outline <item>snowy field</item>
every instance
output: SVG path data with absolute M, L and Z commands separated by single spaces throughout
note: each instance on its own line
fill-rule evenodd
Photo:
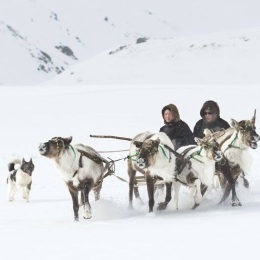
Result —
M 192 129 L 199 116 L 199 112 L 204 101 L 211 99 L 217 101 L 221 109 L 221 116 L 228 121 L 232 118 L 238 120 L 251 119 L 254 108 L 259 113 L 260 107 L 256 91 L 259 86 L 245 85 L 236 86 L 214 85 L 125 85 L 117 86 L 87 86 L 0 87 L 1 130 L 0 143 L 0 168 L 1 172 L 0 207 L 1 248 L 0 253 L 1 259 L 28 259 L 49 260 L 86 258 L 91 259 L 196 259 L 243 259 L 248 258 L 255 259 L 258 252 L 258 243 L 260 236 L 259 214 L 260 210 L 260 149 L 251 151 L 254 161 L 251 172 L 247 175 L 251 188 L 245 189 L 240 182 L 237 188 L 238 196 L 242 203 L 243 207 L 231 207 L 229 198 L 224 205 L 217 205 L 222 193 L 220 188 L 207 193 L 200 206 L 195 210 L 191 210 L 192 202 L 187 188 L 182 188 L 180 195 L 180 208 L 177 212 L 171 203 L 166 211 L 160 212 L 155 209 L 154 214 L 148 214 L 146 186 L 139 188 L 146 205 L 140 205 L 134 199 L 134 211 L 128 211 L 128 184 L 113 176 L 105 178 L 101 195 L 101 200 L 96 202 L 91 192 L 93 218 L 85 221 L 80 214 L 80 222 L 74 222 L 71 198 L 67 189 L 60 178 L 53 163 L 38 153 L 38 143 L 46 141 L 55 136 L 73 136 L 73 143 L 82 143 L 90 145 L 99 151 L 115 151 L 129 148 L 129 141 L 90 138 L 89 134 L 102 134 L 132 137 L 143 131 L 157 132 L 162 125 L 161 108 L 168 103 L 174 103 L 178 106 L 181 117 Z M 15 157 L 33 158 L 35 165 L 30 203 L 24 202 L 18 193 L 15 202 L 8 202 L 6 189 L 7 163 Z M 116 163 L 116 174 L 127 180 L 126 161 L 122 160 Z M 103 156 L 118 159 L 126 157 L 127 152 L 104 153 Z M 257 113 L 256 125 L 260 133 L 259 117 Z M 157 203 L 164 198 L 158 196 Z

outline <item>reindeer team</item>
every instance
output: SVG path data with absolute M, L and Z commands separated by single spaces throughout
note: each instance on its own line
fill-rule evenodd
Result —
M 165 210 L 172 197 L 172 189 L 174 193 L 174 205 L 178 210 L 179 198 L 179 190 L 182 185 L 190 187 L 193 195 L 193 209 L 199 206 L 206 191 L 213 184 L 216 173 L 220 174 L 224 192 L 220 203 L 224 202 L 232 191 L 232 196 L 231 200 L 232 206 L 242 205 L 236 194 L 236 181 L 239 176 L 247 174 L 250 170 L 251 162 L 249 148 L 256 149 L 260 138 L 256 131 L 255 123 L 256 112 L 251 120 L 243 120 L 239 122 L 232 120 L 232 127 L 214 132 L 205 129 L 203 138 L 196 138 L 196 144 L 182 146 L 176 150 L 172 141 L 165 132 L 153 133 L 147 132 L 138 134 L 131 141 L 127 163 L 129 179 L 129 208 L 133 208 L 133 192 L 140 199 L 139 191 L 136 187 L 136 172 L 142 173 L 145 178 L 149 200 L 148 204 L 149 212 L 153 212 L 155 201 L 154 196 L 156 180 L 162 180 L 166 188 L 165 200 L 157 205 L 157 209 Z M 89 200 L 89 192 L 93 189 L 97 201 L 100 197 L 100 192 L 104 177 L 113 172 L 110 163 L 91 147 L 82 144 L 72 145 L 72 138 L 55 137 L 39 145 L 39 151 L 41 155 L 54 161 L 63 180 L 66 184 L 72 199 L 75 222 L 79 220 L 79 206 L 83 206 L 83 216 L 86 220 L 92 217 L 91 206 Z M 7 180 L 9 195 L 9 201 L 13 201 L 17 190 L 22 189 L 24 198 L 28 203 L 34 167 L 32 159 L 28 162 L 24 160 L 14 160 L 9 163 L 9 175 Z M 16 163 L 19 167 L 15 170 Z

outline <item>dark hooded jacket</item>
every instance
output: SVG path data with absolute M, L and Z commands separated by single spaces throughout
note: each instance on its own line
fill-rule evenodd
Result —
M 162 108 L 162 116 L 164 119 L 164 114 L 165 110 L 169 110 L 174 115 L 174 119 L 170 122 L 168 123 L 164 121 L 165 125 L 158 131 L 166 133 L 173 143 L 176 150 L 180 147 L 182 146 L 196 144 L 194 140 L 194 137 L 191 130 L 187 124 L 183 121 L 180 118 L 180 116 L 178 110 L 176 106 L 172 104 L 170 104 Z
M 202 138 L 204 137 L 204 133 L 203 133 L 206 128 L 214 132 L 218 131 L 222 129 L 226 129 L 230 127 L 230 125 L 226 121 L 221 118 L 220 117 L 220 110 L 218 105 L 215 101 L 209 100 L 204 103 L 200 111 L 200 115 L 202 118 L 195 124 L 193 134 L 195 137 Z M 213 114 L 213 120 L 210 122 L 205 121 L 205 116 L 204 114 L 205 110 L 211 111 Z

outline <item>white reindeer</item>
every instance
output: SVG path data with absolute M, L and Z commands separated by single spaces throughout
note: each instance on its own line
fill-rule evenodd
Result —
M 250 170 L 252 163 L 252 158 L 249 149 L 255 149 L 258 147 L 257 143 L 260 139 L 260 136 L 256 132 L 255 122 L 256 118 L 256 110 L 252 119 L 250 120 L 243 120 L 239 122 L 233 119 L 231 123 L 232 127 L 224 131 L 216 133 L 216 136 L 219 135 L 216 140 L 217 140 L 224 155 L 225 160 L 221 162 L 218 166 L 218 170 L 223 174 L 226 179 L 227 183 L 223 196 L 220 203 L 224 202 L 232 190 L 232 195 L 231 202 L 232 206 L 240 206 L 242 205 L 237 196 L 235 186 L 237 178 L 242 174 L 247 174 Z
M 177 150 L 177 152 L 183 155 L 183 160 L 180 162 L 176 161 L 176 180 L 173 184 L 174 189 L 175 193 L 174 198 L 174 202 L 176 206 L 178 210 L 179 190 L 181 185 L 184 185 L 190 187 L 194 190 L 194 204 L 192 208 L 194 209 L 200 205 L 202 198 L 208 187 L 214 184 L 215 166 L 215 162 L 222 160 L 222 154 L 217 143 L 214 138 L 214 135 L 206 128 L 204 132 L 205 136 L 203 139 L 195 138 L 198 145 L 197 146 L 191 145 L 182 147 Z
M 166 196 L 165 200 L 159 208 L 160 209 L 166 208 L 167 204 L 171 199 L 171 192 L 172 182 L 174 177 L 175 161 L 175 155 L 170 151 L 174 149 L 172 142 L 166 134 L 162 132 L 154 134 L 148 132 L 142 133 L 133 138 L 130 147 L 130 153 L 128 161 L 129 189 L 129 208 L 133 207 L 132 203 L 133 195 L 134 185 L 136 181 L 136 173 L 137 171 L 144 174 L 146 181 L 149 200 L 149 212 L 153 212 L 154 202 L 154 185 L 156 180 L 159 179 L 165 181 L 166 189 Z M 171 149 L 165 148 L 167 147 Z

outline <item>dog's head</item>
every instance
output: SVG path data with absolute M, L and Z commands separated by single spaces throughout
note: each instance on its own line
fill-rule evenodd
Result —
M 22 162 L 20 169 L 24 172 L 31 176 L 35 166 L 34 165 L 33 160 L 32 162 L 32 157 L 29 162 L 26 162 L 24 158 L 23 157 Z
M 72 140 L 72 137 L 66 138 L 58 137 L 54 137 L 48 141 L 39 145 L 39 150 L 40 154 L 49 158 L 54 158 L 52 159 L 59 158 L 60 154 L 61 154 L 65 151 L 64 150 L 70 147 L 70 144 Z

